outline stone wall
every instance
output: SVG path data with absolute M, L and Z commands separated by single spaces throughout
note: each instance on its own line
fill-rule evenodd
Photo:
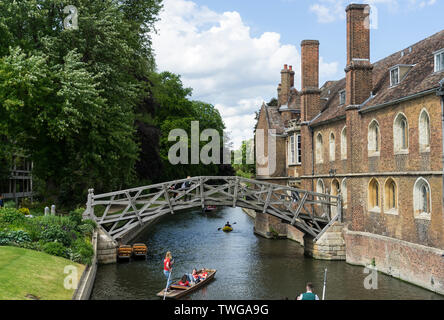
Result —
M 365 266 L 371 264 L 372 260 L 375 259 L 376 268 L 381 272 L 425 288 L 444 295 L 444 250 L 433 248 L 388 237 L 365 232 L 351 231 L 346 228 L 344 233 L 346 246 L 346 262 L 355 265 Z

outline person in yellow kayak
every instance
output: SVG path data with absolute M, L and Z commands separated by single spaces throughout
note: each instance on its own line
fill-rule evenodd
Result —
M 224 227 L 227 227 L 232 228 L 231 223 L 230 225 L 229 220 L 225 225 Z

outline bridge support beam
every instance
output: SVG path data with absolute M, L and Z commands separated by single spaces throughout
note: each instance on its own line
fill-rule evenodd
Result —
M 324 234 L 316 241 L 313 237 L 307 234 L 304 237 L 304 251 L 305 255 L 309 256 L 315 259 L 324 260 L 346 260 L 345 242 L 343 233 L 344 225 L 336 221 Z

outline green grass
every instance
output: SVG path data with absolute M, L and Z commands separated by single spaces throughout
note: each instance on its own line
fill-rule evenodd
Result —
M 43 300 L 70 300 L 75 290 L 69 290 L 64 288 L 64 279 L 69 275 L 64 273 L 64 267 L 70 265 L 78 267 L 78 277 L 80 278 L 86 266 L 78 264 L 66 259 L 49 255 L 45 253 L 16 247 L 0 247 L 0 300 L 28 300 L 27 295 L 30 294 Z

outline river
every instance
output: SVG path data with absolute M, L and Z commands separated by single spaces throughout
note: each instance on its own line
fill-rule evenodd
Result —
M 349 265 L 344 262 L 324 261 L 315 260 L 304 256 L 303 249 L 298 243 L 288 240 L 268 240 L 253 234 L 254 220 L 237 208 L 222 208 L 215 212 L 203 214 L 199 211 L 183 212 L 163 218 L 138 238 L 136 242 L 147 243 L 149 252 L 147 260 L 99 266 L 91 299 L 129 299 L 133 300 L 150 299 L 160 299 L 155 296 L 166 284 L 162 261 L 167 250 L 171 251 L 175 260 L 173 278 L 178 278 L 193 269 L 205 267 L 217 269 L 216 279 L 203 289 L 186 297 L 193 300 L 283 299 L 287 297 L 291 300 L 304 290 L 306 281 L 314 282 L 315 291 L 321 298 L 322 292 L 324 269 L 328 269 L 326 299 L 350 300 L 356 299 L 444 299 L 444 297 L 386 275 L 378 274 L 377 290 L 367 290 L 364 285 L 364 280 L 369 275 L 364 273 L 364 268 Z M 217 230 L 227 222 L 235 223 L 233 232 L 227 233 Z

